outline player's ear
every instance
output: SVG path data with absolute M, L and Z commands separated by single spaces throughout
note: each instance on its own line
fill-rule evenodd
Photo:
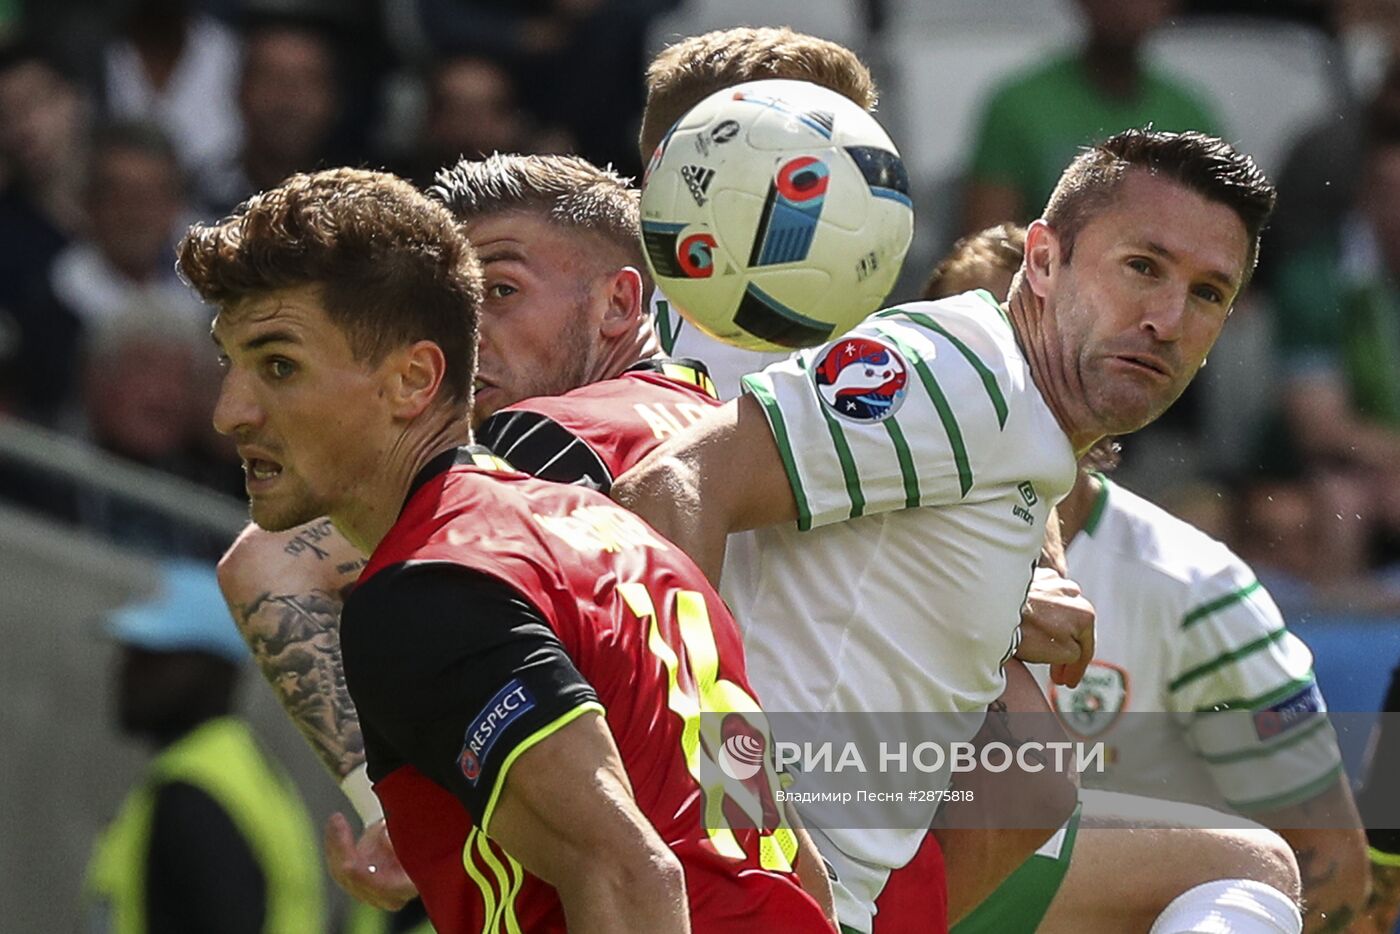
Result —
M 644 298 L 642 276 L 634 266 L 624 266 L 613 273 L 607 281 L 605 298 L 607 305 L 599 328 L 605 337 L 612 338 L 628 334 L 635 329 L 637 322 L 647 311 Z
M 1025 278 L 1032 290 L 1038 297 L 1043 298 L 1048 294 L 1061 265 L 1060 242 L 1057 233 L 1045 221 L 1037 219 L 1027 229 L 1025 256 Z
M 385 391 L 392 415 L 403 420 L 411 420 L 422 414 L 438 396 L 446 373 L 446 358 L 440 346 L 432 341 L 420 340 L 390 355 Z

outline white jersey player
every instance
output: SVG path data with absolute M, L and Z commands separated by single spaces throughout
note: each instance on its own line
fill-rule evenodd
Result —
M 1069 571 L 1097 608 L 1096 656 L 1077 688 L 1051 685 L 1041 665 L 1034 669 L 1069 731 L 1107 744 L 1106 770 L 1083 775 L 1084 786 L 1187 801 L 1247 815 L 1305 801 L 1336 782 L 1342 770 L 1341 758 L 1312 669 L 1312 652 L 1288 630 L 1278 609 L 1251 570 L 1224 545 L 1126 489 L 1097 474 L 1098 492 L 1083 526 L 1066 548 Z M 1222 711 L 1240 711 L 1243 716 L 1222 716 Z
M 1096 655 L 1077 688 L 1051 684 L 1044 666 L 1032 666 L 1068 731 L 1106 747 L 1105 769 L 1082 774 L 1086 809 L 1093 809 L 1091 789 L 1186 802 L 1241 815 L 1278 830 L 1297 855 L 1310 926 L 1331 920 L 1336 930 L 1358 905 L 1365 886 L 1365 842 L 1324 700 L 1313 676 L 1311 651 L 1287 627 L 1277 607 L 1250 568 L 1218 541 L 1099 474 L 1085 473 L 1060 512 L 1066 526 L 1068 570 L 1097 609 Z M 1171 819 L 1180 810 L 1140 800 L 1136 811 L 1144 818 Z M 1217 813 L 1212 826 L 1226 826 Z
M 1073 486 L 1074 451 L 1038 392 L 1002 310 L 987 293 L 970 293 L 940 302 L 915 304 L 878 315 L 835 342 L 744 378 L 745 390 L 762 403 L 797 502 L 797 523 L 756 530 L 756 561 L 727 569 L 721 590 L 745 629 L 747 663 L 770 711 L 981 711 L 1004 690 L 1003 663 L 1013 652 L 1021 608 L 1040 551 L 1049 510 Z M 914 856 L 937 809 L 932 801 L 918 830 L 813 828 L 814 838 L 835 871 L 838 917 L 863 931 L 892 870 Z M 938 737 L 946 742 L 969 741 L 979 722 L 971 718 L 945 721 L 954 731 Z
M 1259 227 L 1272 205 L 1273 190 L 1251 162 L 1220 141 L 1197 135 L 1128 131 L 1075 160 L 1028 236 L 1026 258 L 1006 312 L 977 293 L 875 315 L 846 337 L 745 379 L 746 394 L 659 449 L 615 486 L 613 495 L 639 512 L 716 576 L 729 532 L 760 527 L 766 536 L 750 580 L 723 582 L 745 635 L 754 680 L 768 710 L 973 711 L 997 697 L 1051 506 L 1074 484 L 1074 457 L 1105 435 L 1132 432 L 1161 414 L 1195 376 L 1253 265 Z M 815 826 L 818 847 L 835 866 L 838 915 L 855 930 L 882 932 L 887 919 L 920 928 L 880 910 L 880 897 L 921 847 L 921 830 L 860 831 Z

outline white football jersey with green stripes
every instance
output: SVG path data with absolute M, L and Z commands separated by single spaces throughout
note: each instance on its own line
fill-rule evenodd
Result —
M 741 393 L 741 377 L 787 358 L 788 353 L 764 352 L 743 349 L 709 337 L 680 316 L 659 289 L 654 289 L 651 298 L 653 321 L 664 352 L 668 356 L 693 359 L 704 362 L 721 399 L 728 401 Z
M 1096 659 L 1076 689 L 1051 686 L 1043 666 L 1032 666 L 1068 729 L 1106 747 L 1106 771 L 1081 776 L 1085 787 L 1191 802 L 1250 815 L 1306 800 L 1331 785 L 1341 771 L 1341 757 L 1312 673 L 1312 655 L 1304 643 L 1287 631 L 1278 609 L 1250 569 L 1223 544 L 1122 487 L 1106 480 L 1085 527 L 1071 542 L 1066 554 L 1070 574 L 1097 609 Z
M 767 711 L 875 711 L 980 712 L 1004 690 L 1002 665 L 1014 647 L 1021 611 L 1051 508 L 1072 488 L 1076 467 L 1072 447 L 1037 390 L 1003 311 L 987 293 L 970 293 L 936 302 L 911 304 L 876 314 L 840 339 L 744 378 L 745 390 L 763 405 L 798 504 L 798 523 L 759 530 L 747 562 L 727 562 L 721 590 L 743 628 L 749 675 Z M 836 904 L 844 925 L 868 931 L 871 908 L 890 872 L 912 858 L 923 831 L 817 829 L 818 845 L 837 871 Z M 961 718 L 965 735 L 938 737 L 945 741 L 969 740 L 979 718 Z

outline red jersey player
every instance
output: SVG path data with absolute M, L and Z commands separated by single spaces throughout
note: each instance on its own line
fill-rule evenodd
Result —
M 190 233 L 182 247 L 181 268 L 203 296 L 221 305 L 214 331 L 230 363 L 216 413 L 217 427 L 235 437 L 247 464 L 254 521 L 275 531 L 327 514 L 354 545 L 378 551 L 349 612 L 352 690 L 373 736 L 366 745 L 407 864 L 441 930 L 479 930 L 514 918 L 534 930 L 575 929 L 686 930 L 687 920 L 702 930 L 822 930 L 828 922 L 789 870 L 793 844 L 772 807 L 771 752 L 760 770 L 759 788 L 730 786 L 703 770 L 719 734 L 704 728 L 703 713 L 748 715 L 749 731 L 762 725 L 745 681 L 734 622 L 691 562 L 599 495 L 510 474 L 494 477 L 432 460 L 469 437 L 463 412 L 471 394 L 473 282 L 470 253 L 444 211 L 388 175 L 340 170 L 297 178 L 249 202 L 238 217 Z M 457 811 L 438 806 L 440 821 L 476 827 L 477 862 L 455 849 L 432 849 L 451 836 L 414 834 L 418 814 L 398 792 L 422 775 L 456 796 Z M 736 811 L 749 815 L 750 830 L 729 827 Z M 594 698 L 609 704 L 605 721 Z

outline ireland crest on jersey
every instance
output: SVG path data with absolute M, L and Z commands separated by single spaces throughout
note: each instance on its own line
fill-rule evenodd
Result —
M 820 397 L 827 408 L 840 417 L 858 422 L 876 423 L 891 417 L 902 402 L 907 390 L 908 366 L 903 358 L 892 346 L 878 339 L 863 337 L 848 337 L 831 344 L 823 351 L 813 370 L 813 377 Z
M 1052 686 L 1052 702 L 1065 728 L 1084 740 L 1104 733 L 1114 724 L 1125 708 L 1128 697 L 1128 675 L 1122 668 L 1103 661 L 1096 660 L 1091 662 L 1080 684 L 1072 689 L 1057 685 Z

